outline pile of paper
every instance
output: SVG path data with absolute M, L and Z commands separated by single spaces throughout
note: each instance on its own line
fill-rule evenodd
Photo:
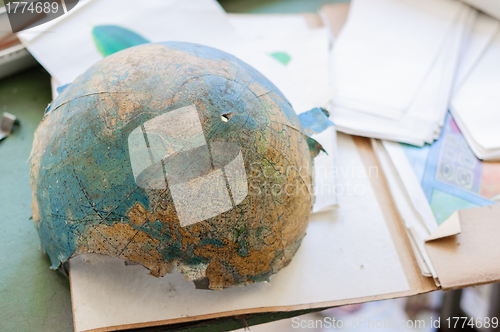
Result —
M 445 117 L 457 67 L 462 49 L 477 16 L 477 11 L 459 2 L 450 0 L 353 0 L 348 19 L 334 47 L 331 62 L 331 72 L 335 94 L 331 105 L 332 117 L 338 129 L 348 133 L 403 142 L 421 146 L 425 143 L 430 143 L 438 137 Z
M 426 200 L 421 186 L 401 148 L 398 143 L 386 141 L 373 140 L 372 143 L 385 176 L 391 193 L 399 213 L 404 223 L 406 232 L 419 267 L 423 275 L 437 279 L 437 275 L 424 246 L 425 240 L 436 231 L 438 225 L 432 214 L 429 204 Z
M 455 211 L 477 207 L 494 205 L 500 202 L 500 163 L 484 163 L 477 159 L 467 144 L 451 115 L 446 118 L 441 137 L 432 144 L 421 148 L 394 142 L 373 140 L 375 150 L 378 156 L 395 202 L 404 222 L 415 253 L 420 266 L 424 273 L 435 275 L 432 265 L 424 248 L 424 242 L 436 234 L 438 227 L 446 222 L 440 232 L 454 232 L 453 215 Z
M 500 78 L 500 22 L 482 14 L 472 33 L 463 57 L 464 63 L 461 69 L 454 94 L 450 104 L 450 109 L 468 144 L 478 158 L 486 160 L 496 160 L 500 159 Z

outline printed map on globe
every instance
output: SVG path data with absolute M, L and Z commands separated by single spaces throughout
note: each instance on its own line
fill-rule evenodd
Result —
M 54 269 L 65 265 L 68 259 L 82 253 L 96 253 L 119 257 L 129 262 L 142 264 L 155 276 L 162 276 L 176 268 L 189 280 L 207 284 L 209 289 L 219 289 L 266 280 L 289 263 L 304 237 L 314 200 L 312 162 L 320 147 L 304 133 L 304 128 L 284 95 L 259 72 L 231 55 L 205 46 L 178 42 L 167 42 L 133 47 L 104 58 L 62 91 L 49 107 L 36 133 L 31 158 L 31 180 L 33 192 L 33 218 L 45 250 L 50 257 Z

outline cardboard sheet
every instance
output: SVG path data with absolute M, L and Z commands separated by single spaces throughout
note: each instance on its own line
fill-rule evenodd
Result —
M 400 278 L 396 285 L 390 285 L 395 276 L 384 279 L 385 272 L 380 270 L 377 278 L 360 278 L 376 271 L 370 262 L 366 266 L 364 258 L 358 258 L 346 266 L 351 270 L 343 269 L 337 258 L 349 254 L 351 248 L 358 253 L 368 249 L 363 241 L 343 241 L 338 244 L 330 237 L 336 256 L 331 259 L 317 255 L 323 262 L 323 268 L 338 271 L 327 277 L 327 286 L 336 289 L 341 289 L 335 296 L 325 302 L 312 302 L 294 305 L 284 305 L 287 301 L 291 301 L 294 292 L 282 292 L 276 301 L 282 305 L 265 307 L 261 302 L 260 307 L 241 309 L 230 307 L 224 312 L 214 310 L 210 315 L 198 312 L 193 316 L 185 312 L 177 318 L 171 319 L 158 317 L 148 320 L 153 315 L 166 306 L 175 307 L 174 300 L 179 299 L 179 289 L 173 284 L 174 280 L 187 289 L 189 294 L 195 290 L 193 284 L 184 282 L 180 275 L 174 274 L 162 279 L 157 279 L 148 275 L 146 270 L 140 266 L 125 266 L 122 260 L 112 260 L 105 265 L 102 257 L 94 256 L 96 266 L 82 261 L 82 256 L 70 261 L 70 277 L 76 332 L 91 329 L 95 331 L 112 331 L 122 329 L 165 325 L 183 322 L 195 322 L 199 320 L 253 313 L 279 311 L 290 311 L 314 308 L 322 308 L 413 295 L 438 289 L 431 278 L 423 277 L 411 248 L 412 244 L 406 235 L 405 226 L 398 213 L 388 187 L 387 182 L 375 155 L 369 139 L 355 137 L 351 140 L 341 133 L 341 145 L 347 141 L 350 148 L 355 162 L 353 167 L 361 161 L 365 172 L 377 170 L 376 175 L 362 181 L 365 185 L 369 184 L 378 206 L 378 211 L 382 214 L 384 223 L 376 222 L 383 230 L 384 238 L 389 232 L 392 242 L 374 243 L 379 246 L 389 246 L 395 249 L 400 266 L 404 272 L 405 279 Z M 313 217 L 311 230 L 306 237 L 312 240 L 315 234 L 341 227 L 355 228 L 355 223 L 350 223 L 351 212 L 340 210 L 321 213 Z M 322 12 L 333 31 L 335 23 L 332 19 L 337 18 L 341 23 L 345 18 L 347 3 L 323 6 Z M 375 284 L 380 295 L 359 294 L 357 298 L 333 299 L 344 297 L 361 285 L 364 291 L 367 285 Z M 157 294 L 152 291 L 144 292 L 149 285 L 141 282 L 134 288 L 134 284 L 128 284 L 129 279 L 147 279 L 161 293 Z M 282 275 L 288 274 L 286 269 L 292 269 L 294 264 L 298 264 L 302 256 L 309 252 L 305 241 L 293 263 L 282 271 Z M 354 216 L 364 210 L 359 208 L 361 199 L 342 195 L 339 202 L 345 206 L 344 199 L 356 203 Z M 270 288 L 281 279 L 292 278 L 292 275 L 280 277 L 279 274 L 272 278 L 270 284 L 256 284 L 255 287 Z M 147 312 L 150 306 L 140 307 L 155 299 L 160 299 L 162 307 L 152 307 L 153 312 Z M 346 290 L 341 290 L 342 280 L 348 280 L 353 270 L 355 278 Z M 332 233 L 336 239 L 352 240 L 347 232 Z M 337 155 L 344 164 L 350 162 L 347 158 L 344 146 Z M 89 287 L 90 278 L 95 278 L 103 283 L 103 287 Z M 228 290 L 236 295 L 254 291 L 250 288 Z M 300 283 L 296 292 L 303 294 L 305 286 L 310 287 L 315 285 Z M 113 274 L 124 269 L 133 271 L 133 275 Z M 138 294 L 137 302 L 126 302 L 126 298 Z M 394 261 L 391 269 L 400 275 L 398 264 Z M 311 271 L 306 269 L 295 272 L 303 276 Z M 123 308 L 129 314 L 123 321 L 116 317 L 124 317 Z M 364 227 L 357 227 L 356 232 L 366 233 Z M 196 304 L 207 312 L 207 305 Z M 382 287 L 392 293 L 380 293 Z M 311 243 L 311 249 L 322 245 Z M 324 239 L 327 235 L 319 234 L 318 239 Z M 106 265 L 107 269 L 99 270 L 99 266 Z M 318 282 L 319 275 L 310 277 Z M 357 234 L 352 239 L 360 239 L 361 234 Z M 389 257 L 374 257 L 380 261 Z M 220 304 L 215 300 L 209 305 Z M 371 215 L 365 222 L 371 222 Z M 407 289 L 398 292 L 396 288 Z M 161 314 L 170 313 L 164 309 Z M 340 23 L 336 27 L 337 31 L 341 27 Z M 377 255 L 369 253 L 369 258 Z M 315 301 L 309 297 L 307 301 Z
M 438 286 L 432 278 L 427 278 L 422 275 L 420 265 L 423 258 L 412 252 L 412 250 L 418 253 L 412 246 L 416 245 L 412 242 L 412 238 L 405 227 L 404 219 L 399 213 L 395 202 L 391 194 L 388 178 L 384 172 L 372 145 L 370 139 L 353 136 L 359 153 L 366 167 L 376 167 L 380 170 L 379 176 L 370 178 L 372 186 L 377 194 L 377 199 L 382 210 L 394 244 L 398 250 L 398 254 L 404 267 L 411 291 L 404 295 L 413 295 L 438 289 Z M 374 299 L 381 299 L 381 296 Z
M 469 286 L 500 281 L 500 266 L 497 261 L 500 256 L 500 246 L 498 246 L 498 234 L 500 234 L 500 205 L 490 206 L 458 211 L 460 221 L 461 233 L 454 236 L 431 241 L 425 244 L 427 251 L 438 274 L 443 290 L 455 289 Z
M 459 213 L 459 211 L 455 211 L 447 220 L 440 225 L 424 242 L 427 242 L 459 234 L 461 231 Z
M 285 311 L 293 305 L 294 309 L 327 306 L 335 301 L 354 302 L 360 298 L 386 295 L 395 293 L 404 294 L 413 290 L 415 286 L 410 286 L 398 251 L 393 242 L 380 205 L 368 175 L 375 176 L 375 168 L 366 168 L 352 138 L 343 134 L 339 136 L 339 180 L 338 184 L 340 207 L 337 211 L 313 215 L 304 241 L 290 265 L 271 278 L 270 282 L 217 291 L 196 290 L 193 283 L 185 281 L 181 274 L 175 273 L 158 279 L 149 275 L 144 267 L 137 265 L 125 265 L 123 260 L 99 255 L 84 255 L 73 258 L 70 263 L 72 296 L 76 331 L 90 331 L 118 325 L 137 326 L 148 323 L 155 325 L 249 312 L 270 311 Z M 363 201 L 363 209 L 358 208 Z M 413 274 L 409 280 L 414 281 Z

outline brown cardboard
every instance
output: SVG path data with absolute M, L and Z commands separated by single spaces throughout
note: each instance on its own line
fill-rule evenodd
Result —
M 331 301 L 299 305 L 267 307 L 254 308 L 222 312 L 205 315 L 199 315 L 188 317 L 179 317 L 174 319 L 153 321 L 134 324 L 115 325 L 91 330 L 92 331 L 113 331 L 131 328 L 138 328 L 156 326 L 160 326 L 197 321 L 248 314 L 271 312 L 284 312 L 318 308 L 318 309 L 357 303 L 414 295 L 438 289 L 431 278 L 427 278 L 422 275 L 414 257 L 402 223 L 396 209 L 385 180 L 383 173 L 378 172 L 378 176 L 370 178 L 370 183 L 377 194 L 377 201 L 381 209 L 398 254 L 401 263 L 410 289 L 407 291 L 335 301 Z M 357 137 L 353 137 L 355 145 L 361 158 L 361 161 L 367 170 L 374 166 L 380 169 L 369 139 Z M 379 283 L 388 282 L 380 279 Z M 72 276 L 70 272 L 70 281 L 72 280 Z M 359 204 L 363 204 L 362 200 Z M 72 284 L 72 291 L 74 287 Z
M 345 2 L 341 3 L 326 5 L 321 7 L 320 14 L 324 20 L 326 25 L 329 27 L 334 37 L 338 36 L 339 33 L 342 27 L 345 23 L 347 19 L 349 7 L 349 2 Z
M 402 292 L 335 301 L 289 306 L 267 307 L 230 311 L 192 317 L 183 317 L 176 319 L 136 324 L 128 324 L 97 329 L 93 331 L 113 331 L 126 329 L 159 326 L 189 322 L 196 322 L 202 320 L 256 313 L 293 311 L 318 308 L 324 308 L 407 296 L 428 292 L 438 289 L 433 280 L 422 275 L 412 251 L 410 242 L 407 236 L 406 231 L 391 196 L 384 176 L 382 172 L 369 139 L 358 137 L 353 138 L 364 165 L 367 169 L 374 166 L 379 169 L 378 176 L 370 179 L 371 184 L 377 195 L 377 200 L 384 216 L 408 282 L 410 290 Z M 331 28 L 334 35 L 338 34 L 347 14 L 348 5 L 345 3 L 322 6 L 322 17 Z M 312 27 L 318 20 L 307 18 Z
M 500 205 L 484 207 L 457 211 L 460 222 L 461 234 L 428 242 L 425 246 L 438 275 L 443 290 L 447 290 L 500 281 L 500 266 L 497 261 L 500 256 L 500 247 L 498 243 L 498 237 L 500 233 Z
M 426 240 L 427 242 L 459 234 L 461 231 L 459 213 L 459 211 L 455 211 L 452 215 L 439 226 Z
M 413 295 L 427 292 L 438 289 L 432 278 L 424 277 L 421 272 L 413 253 L 410 242 L 406 233 L 405 227 L 390 193 L 386 180 L 376 156 L 369 138 L 353 136 L 354 139 L 364 164 L 368 168 L 373 165 L 380 169 L 378 178 L 370 178 L 372 186 L 378 194 L 377 198 L 381 207 L 395 245 L 398 250 L 400 260 L 403 265 L 411 290 L 403 296 Z

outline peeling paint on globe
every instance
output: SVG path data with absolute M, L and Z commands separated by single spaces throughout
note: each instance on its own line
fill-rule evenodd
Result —
M 255 69 L 231 55 L 205 46 L 176 42 L 167 42 L 133 47 L 106 57 L 69 85 L 50 105 L 35 135 L 31 156 L 31 175 L 33 219 L 43 246 L 55 269 L 72 257 L 87 252 L 119 257 L 143 265 L 155 276 L 163 276 L 175 268 L 184 274 L 186 280 L 208 280 L 208 289 L 219 289 L 267 280 L 290 262 L 305 235 L 313 202 L 312 155 L 299 120 L 288 101 L 274 85 Z

